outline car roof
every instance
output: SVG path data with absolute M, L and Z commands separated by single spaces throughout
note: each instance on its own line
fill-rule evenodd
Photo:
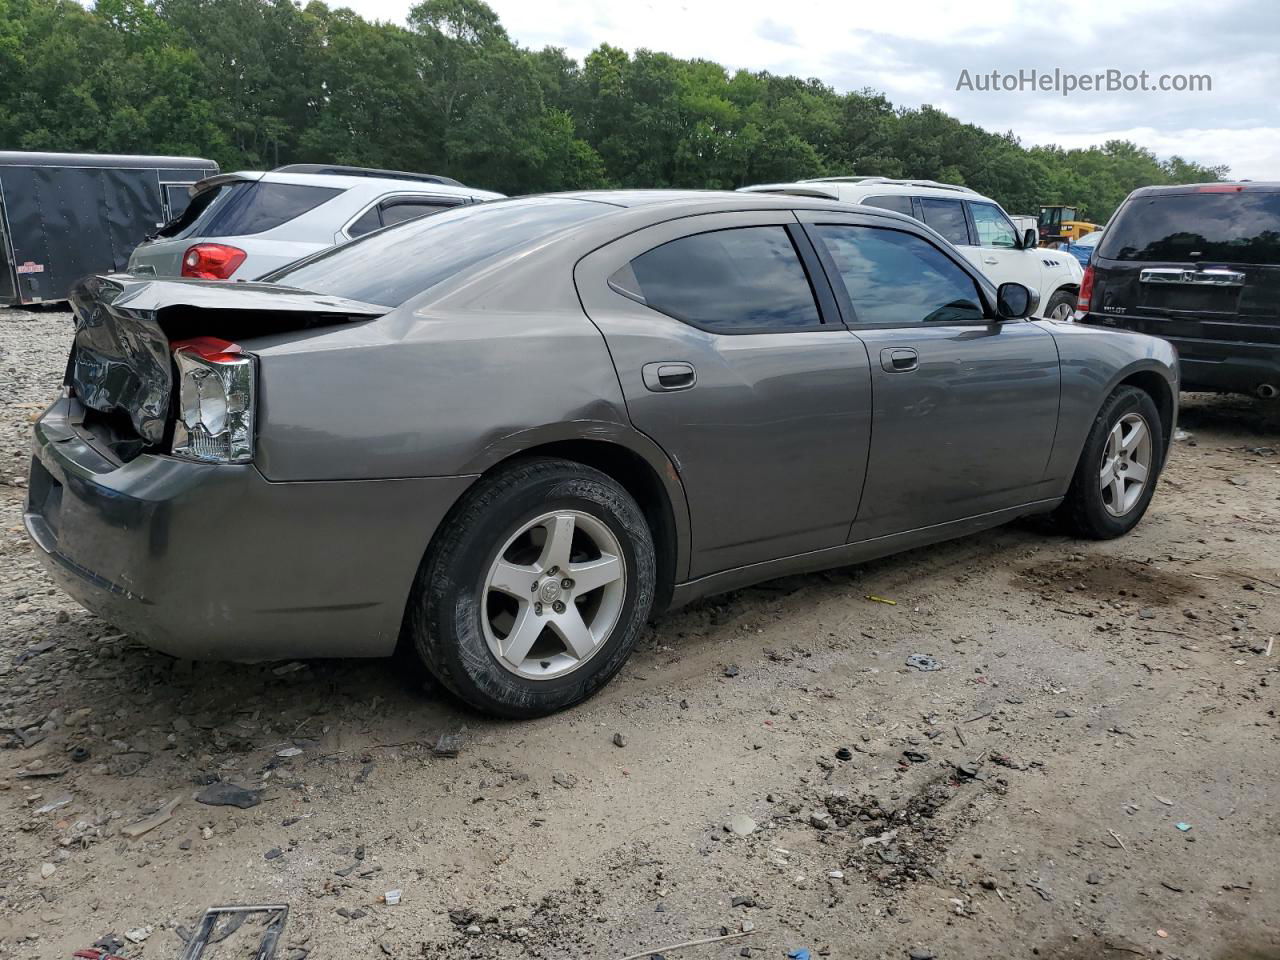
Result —
M 772 192 L 837 199 L 850 194 L 865 196 L 904 195 L 953 199 L 965 198 L 991 202 L 989 198 L 968 187 L 923 179 L 897 179 L 875 176 L 851 176 L 818 178 L 783 183 L 760 184 L 738 188 L 742 192 Z
M 346 190 L 360 189 L 371 194 L 379 194 L 387 192 L 428 193 L 440 196 L 479 196 L 489 199 L 502 198 L 503 194 L 467 186 L 458 186 L 404 179 L 371 177 L 356 175 L 345 175 L 267 171 L 234 171 L 221 176 L 224 182 L 237 179 L 274 183 L 321 186 Z

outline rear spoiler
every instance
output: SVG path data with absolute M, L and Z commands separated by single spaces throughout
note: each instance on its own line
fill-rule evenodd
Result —
M 224 185 L 241 182 L 253 182 L 261 179 L 263 173 L 245 172 L 235 172 L 231 173 L 220 174 L 205 178 L 194 183 L 188 187 L 188 194 L 193 197 Z

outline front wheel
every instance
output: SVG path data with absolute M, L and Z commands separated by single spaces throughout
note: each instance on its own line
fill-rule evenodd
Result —
M 543 459 L 519 462 L 479 482 L 447 520 L 418 576 L 407 624 L 420 656 L 434 675 L 458 697 L 484 712 L 514 718 L 539 717 L 589 698 L 619 670 L 633 649 L 652 605 L 656 580 L 655 554 L 651 534 L 640 507 L 614 479 L 583 464 Z
M 1110 539 L 1127 533 L 1140 521 L 1150 502 L 1164 457 L 1164 437 L 1157 408 L 1149 394 L 1135 387 L 1122 386 L 1111 394 L 1098 413 L 1087 439 L 1067 495 L 1058 514 L 1072 534 L 1093 539 Z

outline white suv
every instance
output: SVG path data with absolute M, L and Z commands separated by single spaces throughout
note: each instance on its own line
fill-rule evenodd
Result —
M 460 205 L 500 198 L 504 195 L 468 187 L 444 176 L 299 163 L 269 172 L 239 172 L 213 176 L 191 186 L 191 200 L 182 214 L 134 249 L 127 266 L 130 273 L 153 276 L 181 276 L 208 279 L 255 279 L 303 257 L 383 227 L 443 211 Z
M 1016 281 L 1040 293 L 1040 305 L 1035 315 L 1056 320 L 1068 320 L 1073 315 L 1083 271 L 1075 257 L 1038 247 L 1035 229 L 1020 233 L 1004 210 L 994 201 L 965 187 L 924 180 L 901 180 L 870 176 L 821 178 L 790 183 L 758 185 L 741 188 L 745 192 L 769 192 L 818 197 L 885 208 L 918 219 L 936 230 L 996 284 Z

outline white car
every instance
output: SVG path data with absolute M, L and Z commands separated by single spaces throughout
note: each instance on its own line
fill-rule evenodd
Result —
M 268 172 L 237 172 L 213 176 L 192 185 L 190 203 L 179 217 L 164 225 L 131 253 L 128 272 L 146 276 L 179 276 L 207 279 L 254 279 L 311 254 L 381 228 L 465 204 L 503 198 L 502 194 L 471 188 L 444 176 L 301 163 Z
M 757 185 L 741 188 L 745 192 L 766 192 L 818 197 L 891 209 L 924 222 L 956 246 L 958 250 L 997 285 L 1014 280 L 1038 292 L 1041 300 L 1035 316 L 1058 320 L 1071 319 L 1084 270 L 1074 256 L 1037 248 L 1038 239 L 1034 228 L 1020 232 L 998 203 L 968 188 L 925 180 L 903 180 L 869 176 L 823 178 L 789 183 Z

